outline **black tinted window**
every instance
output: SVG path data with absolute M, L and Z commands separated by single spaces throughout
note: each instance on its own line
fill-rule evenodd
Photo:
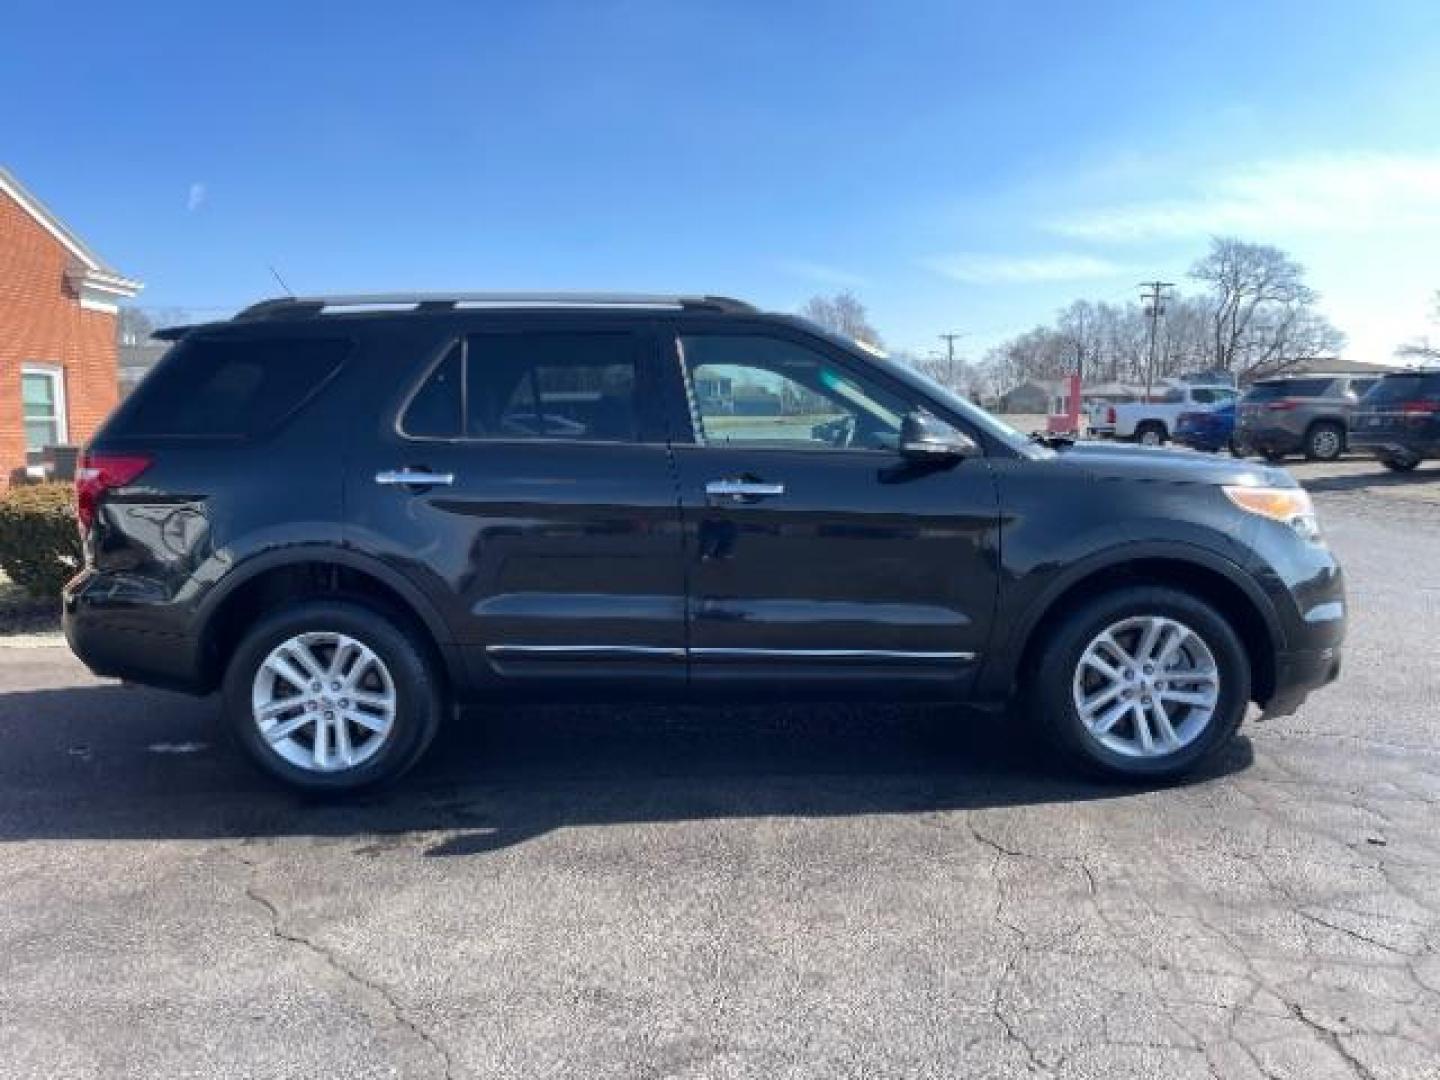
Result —
M 461 378 L 462 348 L 457 342 L 449 351 L 411 398 L 401 422 L 401 430 L 408 435 L 420 437 L 453 438 L 459 435 L 462 423 L 462 401 Z
M 1440 400 L 1440 373 L 1430 374 L 1415 373 L 1386 376 L 1379 381 L 1366 396 L 1366 405 L 1387 402 L 1413 400 Z
M 253 437 L 270 431 L 298 409 L 341 364 L 349 347 L 345 341 L 316 339 L 265 339 L 231 340 L 198 338 L 181 341 L 129 400 L 119 420 L 124 434 L 233 437 Z
M 1245 402 L 1260 402 L 1290 397 L 1321 397 L 1326 395 L 1334 380 L 1333 379 L 1296 379 L 1257 383 L 1247 392 L 1244 398 Z
M 472 335 L 452 352 L 432 372 L 413 397 L 400 426 L 407 435 L 491 439 L 570 439 L 586 441 L 636 441 L 637 436 L 635 340 L 627 334 L 536 333 Z

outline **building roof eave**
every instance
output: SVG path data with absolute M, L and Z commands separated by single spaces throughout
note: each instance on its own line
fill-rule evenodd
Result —
M 133 296 L 143 287 L 140 282 L 126 277 L 108 264 L 11 173 L 0 164 L 0 193 L 8 196 L 68 250 L 77 264 L 84 269 L 87 283 L 99 288 L 109 285 L 119 287 L 112 290 L 119 296 Z

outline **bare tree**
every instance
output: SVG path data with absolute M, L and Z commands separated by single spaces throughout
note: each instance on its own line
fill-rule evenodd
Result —
M 116 325 L 117 333 L 117 343 L 123 345 L 136 345 L 145 343 L 157 327 L 145 310 L 135 307 L 120 307 Z
M 1303 282 L 1304 268 L 1278 248 L 1229 238 L 1213 238 L 1210 252 L 1192 267 L 1191 277 L 1207 285 L 1210 292 L 1211 365 L 1243 379 L 1284 370 L 1303 360 L 1336 353 L 1343 344 L 1344 337 L 1314 308 L 1319 296 Z
M 826 328 L 877 347 L 883 345 L 879 333 L 869 324 L 865 307 L 853 293 L 846 291 L 832 297 L 814 296 L 801 307 L 799 314 Z
M 1396 355 L 1409 360 L 1415 360 L 1426 366 L 1440 362 L 1440 342 L 1426 335 L 1401 345 L 1395 351 Z M 1431 321 L 1440 325 L 1440 291 L 1437 291 L 1433 298 Z

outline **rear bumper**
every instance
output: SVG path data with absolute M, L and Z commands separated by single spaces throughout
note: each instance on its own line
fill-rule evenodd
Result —
M 1174 437 L 1176 443 L 1191 448 L 1208 452 L 1213 452 L 1227 447 L 1230 442 L 1229 438 L 1218 433 L 1177 431 Z
M 115 603 L 112 583 L 91 571 L 84 571 L 65 586 L 62 604 L 62 630 L 73 653 L 95 674 L 195 693 L 208 693 L 198 640 L 192 635 L 145 627 L 142 613 L 133 605 Z
M 1352 432 L 1349 441 L 1351 449 L 1371 453 L 1377 456 L 1392 456 L 1400 454 L 1421 458 L 1440 456 L 1440 436 L 1430 437 L 1409 435 L 1403 432 L 1374 431 L 1370 432 Z

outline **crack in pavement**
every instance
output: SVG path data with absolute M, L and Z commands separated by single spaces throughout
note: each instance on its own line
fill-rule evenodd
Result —
M 442 1080 L 455 1080 L 454 1063 L 449 1051 L 427 1031 L 410 1017 L 404 1007 L 388 988 L 355 969 L 333 950 L 287 927 L 284 915 L 279 906 L 256 887 L 255 878 L 260 866 L 236 849 L 226 849 L 231 857 L 245 868 L 246 878 L 243 891 L 246 897 L 267 915 L 272 938 L 299 948 L 339 976 L 342 982 L 361 991 L 367 1015 L 386 1014 L 394 1026 L 409 1033 L 422 1044 L 436 1060 Z

